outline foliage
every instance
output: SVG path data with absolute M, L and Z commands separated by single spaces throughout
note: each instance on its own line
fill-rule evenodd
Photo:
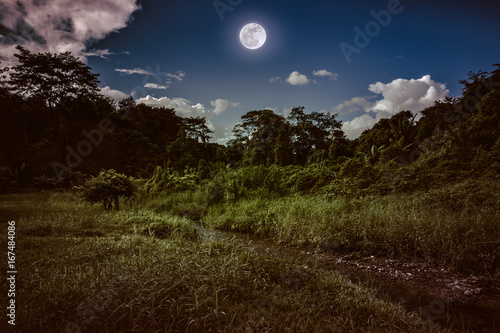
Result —
M 13 87 L 13 92 L 20 93 L 26 97 L 44 100 L 50 108 L 62 107 L 65 104 L 74 102 L 80 100 L 92 99 L 96 97 L 98 90 L 98 75 L 91 72 L 89 67 L 68 52 L 58 54 L 44 53 L 34 54 L 20 46 L 16 46 L 19 53 L 15 54 L 20 64 L 12 68 L 13 72 L 8 83 Z
M 344 134 L 341 128 L 341 122 L 336 120 L 337 114 L 322 113 L 318 112 L 313 112 L 306 114 L 303 107 L 292 108 L 288 118 L 290 125 L 291 141 L 296 163 L 303 164 L 307 161 L 308 157 L 313 150 L 327 150 L 330 146 L 334 139 L 344 139 Z
M 32 53 L 18 46 L 19 65 L 1 70 L 0 99 L 0 153 L 5 156 L 8 169 L 16 168 L 23 158 L 32 166 L 27 175 L 28 181 L 33 177 L 48 177 L 65 178 L 69 172 L 78 171 L 95 175 L 101 168 L 110 169 L 138 177 L 149 177 L 156 166 L 166 163 L 171 167 L 182 171 L 186 165 L 197 166 L 198 160 L 202 158 L 210 162 L 224 161 L 221 145 L 207 142 L 209 132 L 204 118 L 184 118 L 176 115 L 175 110 L 162 107 L 153 107 L 137 103 L 130 96 L 117 103 L 99 94 L 97 74 L 92 73 L 90 68 L 69 53 L 56 54 L 46 53 Z M 29 186 L 29 182 L 24 182 L 22 186 Z M 64 175 L 59 174 L 64 169 Z
M 470 125 L 470 136 L 469 136 L 471 143 L 475 146 L 492 147 L 496 141 L 500 136 L 500 90 L 496 90 L 490 92 L 481 99 L 477 105 L 477 113 L 467 120 L 467 124 Z
M 154 237 L 162 239 L 171 238 L 180 238 L 193 241 L 199 240 L 200 235 L 198 230 L 189 220 L 173 217 L 169 217 L 155 222 L 151 222 L 145 227 L 143 227 L 142 234 L 147 236 Z
M 176 223 L 172 217 L 154 213 L 146 209 L 135 211 L 124 209 L 118 212 L 103 211 L 79 200 L 69 193 L 44 193 L 3 195 L 0 201 L 1 218 L 22 221 L 16 230 L 29 245 L 18 248 L 19 269 L 24 272 L 23 283 L 19 285 L 17 300 L 26 305 L 17 309 L 21 321 L 16 321 L 16 329 L 20 332 L 60 331 L 111 332 L 125 331 L 154 332 L 168 330 L 176 332 L 233 332 L 296 331 L 331 332 L 333 326 L 340 332 L 380 332 L 439 332 L 438 328 L 406 313 L 402 307 L 380 299 L 372 291 L 354 284 L 336 272 L 323 270 L 291 258 L 280 258 L 257 253 L 248 245 L 224 239 L 200 242 L 172 235 L 164 239 L 142 235 L 142 229 L 152 223 Z
M 206 119 L 201 117 L 189 117 L 187 118 L 183 118 L 183 124 L 182 129 L 185 133 L 186 137 L 189 138 L 194 139 L 203 143 L 207 143 L 210 138 L 209 134 L 213 132 L 207 127 L 206 123 Z
M 267 164 L 288 165 L 293 163 L 305 165 L 310 154 L 315 150 L 327 150 L 334 139 L 343 139 L 344 135 L 341 129 L 341 123 L 336 120 L 336 115 L 314 112 L 306 114 L 303 107 L 293 108 L 288 118 L 276 114 L 270 109 L 249 112 L 242 116 L 242 123 L 235 126 L 233 130 L 235 138 L 229 145 L 234 148 L 239 142 L 249 164 Z
M 118 173 L 114 170 L 104 170 L 100 172 L 98 176 L 92 176 L 87 180 L 83 186 L 79 186 L 75 189 L 82 193 L 81 194 L 84 200 L 95 203 L 101 203 L 105 209 L 119 209 L 119 202 L 120 198 L 129 198 L 134 194 L 135 188 L 131 179 L 125 175 Z
M 343 196 L 299 195 L 268 199 L 250 198 L 233 203 L 226 203 L 211 207 L 203 220 L 208 225 L 224 230 L 247 232 L 268 238 L 276 242 L 348 253 L 377 254 L 384 256 L 393 255 L 410 259 L 422 259 L 434 264 L 444 264 L 459 271 L 492 274 L 500 274 L 500 226 L 497 221 L 500 210 L 500 196 L 497 190 L 500 183 L 499 177 L 473 180 L 464 183 L 448 185 L 429 191 L 417 191 L 412 194 L 393 194 L 385 196 L 377 196 L 369 195 L 362 198 L 350 198 Z
M 500 71 L 470 73 L 468 79 L 460 81 L 464 86 L 462 97 L 445 99 L 422 111 L 419 120 L 411 111 L 402 111 L 387 119 L 382 119 L 355 140 L 345 138 L 336 114 L 305 111 L 304 107 L 294 107 L 286 117 L 268 109 L 250 111 L 242 116 L 242 122 L 233 128 L 234 137 L 224 146 L 209 142 L 211 132 L 204 117 L 179 117 L 174 109 L 137 104 L 131 96 L 117 103 L 97 94 L 98 75 L 70 54 L 31 53 L 19 46 L 17 56 L 21 64 L 10 69 L 1 70 L 0 103 L 6 107 L 0 109 L 0 152 L 5 158 L 0 168 L 13 171 L 8 181 L 17 181 L 19 187 L 40 186 L 41 179 L 62 178 L 58 171 L 96 174 L 102 167 L 139 178 L 152 179 L 147 186 L 150 193 L 192 190 L 207 194 L 210 202 L 243 198 L 253 195 L 280 196 L 289 193 L 333 193 L 352 196 L 361 196 L 371 193 L 386 194 L 392 189 L 405 192 L 431 187 L 442 182 L 464 180 L 470 173 L 493 172 L 498 166 L 494 149 L 499 131 L 497 83 L 500 79 Z M 288 174 L 282 179 L 272 178 L 294 169 L 298 174 Z M 74 156 L 90 145 L 92 149 L 89 154 Z M 110 125 L 109 130 L 102 131 L 102 121 Z M 156 171 L 157 165 L 169 171 Z M 56 185 L 67 186 L 68 181 Z M 23 163 L 30 166 L 21 170 Z M 301 165 L 305 168 L 287 168 Z
M 171 193 L 174 192 L 180 192 L 190 190 L 194 190 L 195 185 L 199 180 L 197 173 L 194 169 L 186 168 L 183 173 L 168 168 L 157 166 L 152 176 L 145 182 L 145 189 L 147 193 L 151 195 L 163 192 Z

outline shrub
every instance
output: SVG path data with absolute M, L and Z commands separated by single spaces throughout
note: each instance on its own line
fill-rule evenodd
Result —
M 135 188 L 133 184 L 132 179 L 123 174 L 118 173 L 112 169 L 110 170 L 102 170 L 97 177 L 92 176 L 87 180 L 83 186 L 74 187 L 81 192 L 83 199 L 90 202 L 97 203 L 102 203 L 104 208 L 108 210 L 114 208 L 119 210 L 119 199 L 122 197 L 129 198 L 134 194 Z
M 146 182 L 144 186 L 145 189 L 148 194 L 157 194 L 163 192 L 170 193 L 181 192 L 195 189 L 196 185 L 199 181 L 198 173 L 194 169 L 186 168 L 183 173 L 165 167 L 157 166 L 153 174 Z

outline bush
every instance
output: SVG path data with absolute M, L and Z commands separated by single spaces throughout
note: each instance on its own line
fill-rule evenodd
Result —
M 119 209 L 119 199 L 122 197 L 129 198 L 134 194 L 135 188 L 132 179 L 123 174 L 118 173 L 112 169 L 110 170 L 102 170 L 97 177 L 92 176 L 86 181 L 84 185 L 75 187 L 75 189 L 80 190 L 84 200 L 95 203 L 102 203 L 106 210 L 113 209 Z
M 153 174 L 146 182 L 144 186 L 147 193 L 151 195 L 163 192 L 170 193 L 181 192 L 195 189 L 196 185 L 199 181 L 198 173 L 194 169 L 186 168 L 183 173 L 165 167 L 157 166 Z

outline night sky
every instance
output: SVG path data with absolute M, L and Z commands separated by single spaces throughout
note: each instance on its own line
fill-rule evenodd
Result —
M 11 65 L 16 44 L 23 44 L 28 50 L 58 52 L 67 50 L 80 57 L 100 76 L 102 93 L 118 100 L 131 94 L 138 102 L 175 108 L 181 116 L 205 116 L 214 131 L 212 142 L 226 143 L 232 128 L 247 111 L 269 108 L 285 116 L 292 107 L 304 106 L 306 111 L 320 111 L 338 113 L 348 137 L 354 138 L 381 118 L 388 117 L 403 109 L 418 112 L 433 104 L 436 99 L 460 95 L 462 89 L 457 80 L 466 79 L 468 71 L 491 70 L 491 65 L 500 62 L 500 1 L 374 1 L 188 0 L 161 1 L 107 0 L 35 0 L 21 1 L 3 0 L 0 4 L 0 58 L 2 66 Z M 239 41 L 239 30 L 250 21 L 261 24 L 266 29 L 267 39 L 263 47 L 255 50 L 246 49 Z

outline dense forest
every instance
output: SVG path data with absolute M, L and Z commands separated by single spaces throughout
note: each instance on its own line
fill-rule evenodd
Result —
M 39 188 L 66 187 L 89 175 L 95 175 L 102 169 L 113 169 L 120 173 L 139 178 L 151 178 L 157 166 L 181 176 L 193 173 L 195 182 L 216 178 L 218 173 L 250 166 L 275 167 L 287 179 L 285 191 L 311 192 L 317 191 L 335 194 L 386 193 L 396 190 L 408 191 L 431 187 L 440 183 L 465 179 L 474 175 L 497 175 L 500 170 L 500 64 L 495 64 L 492 72 L 469 73 L 469 77 L 459 82 L 463 85 L 463 96 L 447 98 L 422 111 L 419 118 L 411 111 L 402 111 L 388 119 L 383 119 L 352 141 L 347 139 L 335 114 L 308 112 L 302 107 L 295 107 L 286 118 L 268 109 L 247 112 L 233 130 L 233 138 L 225 146 L 210 142 L 210 131 L 204 118 L 180 117 L 174 109 L 158 108 L 136 103 L 132 97 L 116 102 L 99 94 L 98 75 L 71 54 L 34 54 L 19 46 L 16 56 L 20 65 L 3 69 L 0 85 L 0 185 L 7 191 L 19 188 Z

